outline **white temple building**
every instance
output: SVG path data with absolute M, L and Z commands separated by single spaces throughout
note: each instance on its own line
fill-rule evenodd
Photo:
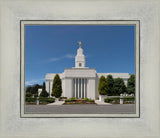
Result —
M 126 85 L 127 83 L 128 78 L 129 80 L 130 74 L 128 73 L 97 73 L 95 68 L 91 68 L 85 67 L 85 55 L 83 54 L 83 50 L 81 47 L 81 42 L 79 42 L 80 47 L 79 48 L 77 51 L 77 55 L 75 57 L 75 67 L 70 68 L 66 68 L 63 73 L 58 73 L 62 81 L 62 91 L 63 89 L 62 96 L 65 97 L 70 98 L 74 97 L 79 98 L 85 98 L 85 97 L 93 99 L 98 99 L 99 95 L 98 90 L 98 85 L 99 79 L 102 75 L 106 77 L 108 76 L 106 75 L 112 75 L 114 79 L 115 78 L 122 78 L 124 81 Z M 51 97 L 52 89 L 52 85 L 54 77 L 57 74 L 55 73 L 49 73 L 45 75 L 46 85 L 46 90 L 49 94 Z

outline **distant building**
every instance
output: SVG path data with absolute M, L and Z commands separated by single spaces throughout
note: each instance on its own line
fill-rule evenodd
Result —
M 102 75 L 106 77 L 108 76 L 106 75 L 112 75 L 114 79 L 119 77 L 123 79 L 126 85 L 127 83 L 127 81 L 130 76 L 129 73 L 97 73 L 95 69 L 96 68 L 91 68 L 85 67 L 85 57 L 83 53 L 83 49 L 81 47 L 81 41 L 79 44 L 80 46 L 78 50 L 77 49 L 77 54 L 75 57 L 75 67 L 71 68 L 66 68 L 63 73 L 58 73 L 62 81 L 62 87 L 63 91 L 62 96 L 69 98 L 73 97 L 80 98 L 85 98 L 85 97 L 93 99 L 97 99 L 99 96 L 98 89 L 98 85 L 99 79 Z M 46 89 L 50 96 L 51 96 L 52 90 L 52 85 L 54 77 L 57 74 L 55 73 L 48 73 L 45 78 L 46 80 Z

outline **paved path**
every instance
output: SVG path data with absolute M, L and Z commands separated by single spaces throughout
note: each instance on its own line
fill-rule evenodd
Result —
M 90 104 L 92 105 L 51 105 L 25 105 L 25 113 L 45 113 L 62 114 L 115 114 L 126 113 L 128 114 L 135 113 L 135 104 L 124 104 L 122 105 L 118 104 L 114 104 L 109 106 L 103 105 L 96 105 Z
M 111 105 L 113 104 L 103 102 L 98 100 L 95 100 L 95 103 L 98 105 Z
M 56 101 L 56 102 L 48 104 L 46 105 L 61 105 L 65 102 L 63 101 Z

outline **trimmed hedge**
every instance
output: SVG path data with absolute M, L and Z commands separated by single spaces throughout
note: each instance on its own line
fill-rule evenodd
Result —
M 127 98 L 123 98 L 124 101 L 134 101 L 136 99 L 133 97 L 129 98 L 128 96 Z
M 39 98 L 39 101 L 42 102 L 52 103 L 56 101 L 55 100 L 54 98 Z
M 55 99 L 53 98 L 39 98 L 39 100 L 41 103 L 46 102 L 47 103 L 51 103 L 55 102 Z M 37 100 L 37 98 L 26 97 L 26 102 L 30 103 L 31 102 L 36 102 Z
M 72 100 L 70 99 L 66 99 L 65 102 L 72 102 Z
M 87 101 L 92 102 L 96 102 L 94 100 L 90 99 Z
M 103 100 L 105 101 L 103 102 L 110 103 L 111 103 L 115 101 L 115 102 L 119 102 L 120 100 L 120 98 L 108 98 Z
M 67 99 L 67 97 L 61 97 L 58 99 Z
M 104 99 L 104 102 L 109 103 L 119 103 L 120 101 L 120 96 L 119 98 L 115 97 L 116 98 L 108 98 Z M 123 100 L 124 102 L 129 101 L 135 101 L 135 97 L 127 97 L 123 98 Z
M 25 100 L 27 102 L 36 102 L 36 98 L 28 97 L 26 97 Z

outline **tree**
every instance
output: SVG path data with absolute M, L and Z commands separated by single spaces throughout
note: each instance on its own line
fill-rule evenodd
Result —
M 48 97 L 49 95 L 46 90 L 45 83 L 46 82 L 43 82 L 42 91 L 40 94 L 40 97 Z
M 131 75 L 129 79 L 128 78 L 127 86 L 127 90 L 128 94 L 135 93 L 135 75 Z
M 30 93 L 30 94 L 35 96 L 36 98 L 38 95 L 38 88 L 42 88 L 42 85 L 37 84 L 33 85 L 27 86 L 26 91 L 26 93 Z
M 26 97 L 31 97 L 33 95 L 29 92 L 26 92 Z
M 107 93 L 108 96 L 113 96 L 114 95 L 113 91 L 114 93 L 113 87 L 114 83 L 114 79 L 113 79 L 112 75 L 108 75 L 106 79 L 107 83 L 107 88 L 108 86 Z
M 27 86 L 26 91 L 27 92 L 31 93 L 31 90 L 32 86 Z
M 100 95 L 107 95 L 107 82 L 104 76 L 101 76 L 99 80 L 98 90 Z
M 31 93 L 35 95 L 36 94 L 38 94 L 38 88 L 42 88 L 42 86 L 38 84 L 34 84 L 36 85 L 33 85 L 31 89 Z
M 114 93 L 115 97 L 117 94 L 118 96 L 122 93 L 126 92 L 127 90 L 125 85 L 123 79 L 119 78 L 115 78 L 117 79 L 114 79 L 114 84 L 113 87 L 114 89 Z
M 54 97 L 59 98 L 61 96 L 62 92 L 62 83 L 60 78 L 58 74 L 56 74 L 53 80 L 52 91 L 52 96 L 56 96 Z

